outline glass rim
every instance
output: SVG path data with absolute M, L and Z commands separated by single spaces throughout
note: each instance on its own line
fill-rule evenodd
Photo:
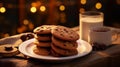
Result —
M 98 32 L 106 32 L 111 31 L 111 29 L 107 27 L 101 26 L 99 27 L 93 27 L 89 30 L 91 31 Z
M 103 16 L 103 12 L 97 11 L 86 11 L 82 13 L 80 13 L 80 15 L 85 16 Z

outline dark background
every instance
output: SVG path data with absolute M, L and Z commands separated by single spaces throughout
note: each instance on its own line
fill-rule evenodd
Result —
M 104 13 L 104 24 L 105 26 L 109 26 L 113 27 L 120 28 L 120 0 L 85 0 L 86 2 L 87 3 L 83 4 L 82 5 L 81 0 L 0 0 L 0 8 L 3 7 L 5 7 L 6 11 L 3 13 L 0 12 L 0 38 L 1 38 L 17 34 L 27 32 L 32 32 L 33 29 L 38 26 L 45 24 L 63 25 L 68 27 L 72 27 L 79 26 L 79 13 L 83 11 L 88 11 L 93 10 L 100 11 Z M 30 9 L 32 7 L 31 3 L 35 3 L 38 5 L 34 7 L 38 8 L 36 9 L 38 10 L 34 13 L 31 12 Z M 102 4 L 102 7 L 99 9 L 95 8 L 95 4 L 98 2 Z M 46 8 L 47 9 L 43 12 L 42 13 L 39 9 L 40 6 L 45 6 Z M 65 9 L 65 10 L 62 11 L 58 8 L 62 5 L 64 5 Z M 80 10 L 81 8 L 83 9 L 82 11 Z M 28 23 L 25 23 L 26 22 Z

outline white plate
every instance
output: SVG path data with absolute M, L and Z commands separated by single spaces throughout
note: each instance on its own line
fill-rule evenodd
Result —
M 45 60 L 55 61 L 56 59 L 56 61 L 65 60 L 69 60 L 73 59 L 84 56 L 88 54 L 92 51 L 92 49 L 91 45 L 87 42 L 79 39 L 78 41 L 77 39 L 78 46 L 77 51 L 78 49 L 78 54 L 76 55 L 65 57 L 60 57 L 46 56 L 35 54 L 33 51 L 34 46 L 35 48 L 35 44 L 31 43 L 35 40 L 33 39 L 29 39 L 31 40 L 28 40 L 19 45 L 19 51 L 25 55 L 26 55 L 33 58 Z

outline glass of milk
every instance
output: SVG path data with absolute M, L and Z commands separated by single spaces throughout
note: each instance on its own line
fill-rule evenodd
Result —
M 80 23 L 80 39 L 84 40 L 88 42 L 89 40 L 88 41 L 89 37 L 88 39 L 89 35 L 89 31 L 92 27 L 96 27 L 103 26 L 103 20 L 104 16 L 102 12 L 94 11 L 87 11 L 83 13 L 80 13 L 80 21 L 79 19 Z

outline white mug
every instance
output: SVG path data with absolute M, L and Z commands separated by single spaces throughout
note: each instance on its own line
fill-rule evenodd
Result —
M 113 41 L 116 41 L 118 37 L 116 36 L 116 38 L 112 39 L 113 33 L 112 34 L 112 30 L 110 28 L 106 27 L 94 27 L 90 29 L 89 32 L 89 37 L 88 38 L 90 43 L 94 43 L 103 44 L 107 46 L 111 45 Z M 114 34 L 114 35 L 118 35 L 116 34 Z

